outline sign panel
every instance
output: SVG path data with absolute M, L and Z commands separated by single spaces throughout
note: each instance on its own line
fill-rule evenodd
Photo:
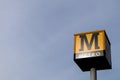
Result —
M 93 57 L 98 56 L 103 56 L 103 53 L 99 51 L 105 50 L 105 35 L 104 30 L 100 30 L 98 31 L 89 32 L 83 33 L 79 33 L 74 35 L 74 54 L 76 55 L 76 59 L 79 58 Z

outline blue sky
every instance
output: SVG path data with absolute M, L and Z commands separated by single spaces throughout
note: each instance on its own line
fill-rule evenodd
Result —
M 89 72 L 82 72 L 78 67 L 73 61 L 73 37 L 74 33 L 94 30 L 105 29 L 108 35 L 112 45 L 112 60 L 113 68 L 112 70 L 98 71 L 98 80 L 115 80 L 120 79 L 120 60 L 119 56 L 120 56 L 119 52 L 120 38 L 119 34 L 120 30 L 120 1 L 118 0 L 0 0 L 0 80 L 56 80 L 89 80 Z

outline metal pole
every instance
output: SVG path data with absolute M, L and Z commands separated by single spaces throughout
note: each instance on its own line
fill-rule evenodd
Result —
M 90 71 L 90 80 L 97 80 L 97 73 L 95 68 L 91 68 Z

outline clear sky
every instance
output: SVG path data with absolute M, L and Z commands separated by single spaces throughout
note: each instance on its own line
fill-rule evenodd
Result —
M 98 80 L 119 80 L 120 78 L 120 54 L 119 50 L 120 46 L 120 10 L 120 0 L 0 0 L 0 80 L 89 80 L 89 72 L 82 72 L 79 68 L 73 61 L 73 37 L 74 33 L 94 30 L 105 29 L 108 35 L 111 42 L 112 48 L 112 60 L 113 68 L 112 70 L 98 71 Z

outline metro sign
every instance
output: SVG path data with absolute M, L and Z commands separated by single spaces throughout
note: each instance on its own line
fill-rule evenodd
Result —
M 97 31 L 87 32 L 83 33 L 79 33 L 74 35 L 74 60 L 83 71 L 89 71 L 91 67 L 93 67 L 99 70 L 104 69 L 111 69 L 111 55 L 110 42 L 106 34 L 105 30 L 99 30 Z
M 89 57 L 93 56 L 91 57 L 95 57 L 96 54 L 96 57 L 98 53 L 101 57 L 102 56 L 103 56 L 102 52 L 101 54 L 99 54 L 100 51 L 103 51 L 105 48 L 104 44 L 105 44 L 104 40 L 105 42 L 104 38 L 105 34 L 104 36 L 104 31 L 100 31 L 98 32 L 91 32 L 76 34 L 74 36 L 74 42 L 75 40 L 74 47 L 74 53 L 76 54 L 76 58 L 82 57 L 80 58 L 84 57 L 83 58 Z M 90 54 L 92 56 L 89 56 L 89 53 L 91 52 L 94 54 Z M 99 52 L 97 52 L 98 50 Z M 88 52 L 88 56 L 87 54 Z M 86 54 L 86 57 L 85 56 Z

